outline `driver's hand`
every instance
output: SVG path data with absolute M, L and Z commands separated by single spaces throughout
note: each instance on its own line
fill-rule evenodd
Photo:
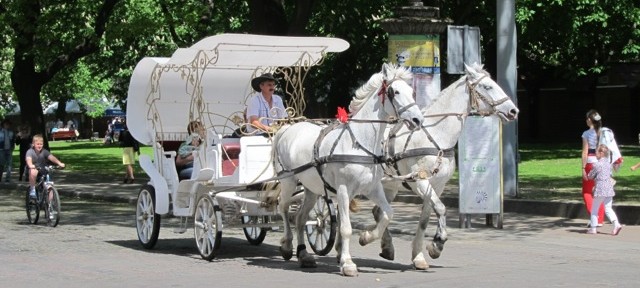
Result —
M 61 168 L 65 168 L 66 165 L 65 164 L 61 162 L 59 165 Z

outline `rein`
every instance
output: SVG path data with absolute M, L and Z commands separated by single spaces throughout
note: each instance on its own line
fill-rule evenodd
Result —
M 396 174 L 394 175 L 385 170 L 385 173 L 391 178 L 403 180 L 403 187 L 410 189 L 406 182 L 410 180 L 415 181 L 415 175 L 413 173 L 405 176 L 399 174 L 398 161 L 408 158 L 427 156 L 437 156 L 436 163 L 431 171 L 425 171 L 432 176 L 436 175 L 442 162 L 442 157 L 455 157 L 455 151 L 454 147 L 442 149 L 433 138 L 425 126 L 420 125 L 421 131 L 423 131 L 435 148 L 427 147 L 407 149 L 409 143 L 414 134 L 418 130 L 410 130 L 410 133 L 401 152 L 396 152 L 393 139 L 397 137 L 397 134 L 404 124 L 399 121 L 391 130 L 386 143 L 387 149 L 385 149 L 388 156 L 386 164 L 391 165 Z M 477 85 L 487 76 L 485 75 L 472 83 L 466 80 L 466 85 L 469 92 L 470 106 L 476 112 L 470 113 L 446 113 L 427 115 L 423 117 L 445 117 L 455 116 L 459 118 L 465 117 L 471 114 L 485 116 L 492 115 L 496 113 L 495 107 L 509 100 L 508 96 L 498 100 L 489 99 L 476 90 Z M 479 112 L 479 102 L 482 101 L 491 107 L 493 111 L 489 112 Z M 419 178 L 426 178 L 430 175 L 421 175 L 418 173 Z
M 328 190 L 336 194 L 336 190 L 326 180 L 323 175 L 323 165 L 329 163 L 350 163 L 367 165 L 368 164 L 382 164 L 388 162 L 387 154 L 383 152 L 381 156 L 369 150 L 359 142 L 352 130 L 350 124 L 353 123 L 376 123 L 393 124 L 404 123 L 396 117 L 391 117 L 387 120 L 349 119 L 343 124 L 338 121 L 334 122 L 321 130 L 314 144 L 313 151 L 313 161 L 302 165 L 293 169 L 280 171 L 276 177 L 280 177 L 284 174 L 296 174 L 304 171 L 314 166 L 323 182 L 326 195 Z M 398 109 L 394 102 L 395 93 L 391 85 L 395 80 L 388 82 L 384 79 L 382 85 L 377 94 L 384 105 L 385 96 L 389 99 L 397 117 L 416 104 L 415 102 Z M 345 131 L 347 132 L 355 146 L 364 151 L 366 155 L 333 154 L 336 148 Z M 323 139 L 332 131 L 338 129 L 342 124 L 342 129 L 337 137 L 330 150 L 329 155 L 323 156 L 319 156 L 319 149 Z

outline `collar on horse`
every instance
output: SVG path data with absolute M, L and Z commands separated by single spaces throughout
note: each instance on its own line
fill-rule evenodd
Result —
M 396 152 L 395 141 L 393 141 L 397 136 L 397 132 L 406 124 L 402 122 L 396 124 L 391 130 L 386 143 L 387 149 L 384 150 L 388 156 L 386 163 L 386 165 L 392 165 L 394 171 L 396 175 L 392 175 L 387 172 L 387 176 L 400 176 L 399 169 L 397 163 L 399 161 L 407 158 L 427 156 L 430 155 L 437 156 L 436 164 L 431 170 L 426 172 L 432 176 L 437 174 L 442 161 L 442 157 L 455 157 L 454 148 L 441 149 L 440 147 L 424 126 L 420 126 L 421 129 L 410 130 L 410 133 L 406 141 L 404 146 L 400 152 Z M 408 149 L 408 144 L 416 131 L 423 131 L 429 140 L 435 147 L 424 147 Z M 402 185 L 411 190 L 407 183 L 408 180 L 404 180 Z M 417 175 L 423 177 L 427 177 L 430 175 Z

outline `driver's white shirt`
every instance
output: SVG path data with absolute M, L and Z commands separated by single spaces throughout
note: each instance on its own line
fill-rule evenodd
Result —
M 282 98 L 276 94 L 272 95 L 272 107 L 273 108 L 269 109 L 269 105 L 262 94 L 263 93 L 257 93 L 248 100 L 247 105 L 247 113 L 246 111 L 247 123 L 252 116 L 256 116 L 259 118 L 263 118 L 260 122 L 266 126 L 270 126 L 273 121 L 272 119 L 280 119 L 285 118 L 285 109 Z M 256 130 L 252 125 L 248 125 L 247 130 L 250 133 Z

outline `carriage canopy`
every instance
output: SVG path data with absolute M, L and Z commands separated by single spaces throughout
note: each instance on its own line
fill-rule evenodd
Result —
M 141 60 L 137 65 L 132 75 L 127 98 L 127 110 L 128 128 L 136 139 L 147 145 L 152 144 L 159 134 L 184 133 L 190 120 L 202 120 L 207 127 L 216 130 L 235 126 L 229 121 L 232 115 L 242 115 L 246 100 L 254 93 L 250 84 L 252 78 L 266 72 L 273 72 L 282 67 L 296 67 L 307 68 L 318 64 L 327 53 L 345 51 L 350 45 L 342 39 L 323 37 L 291 37 L 238 34 L 222 34 L 205 38 L 188 48 L 178 48 L 170 58 L 148 57 Z

